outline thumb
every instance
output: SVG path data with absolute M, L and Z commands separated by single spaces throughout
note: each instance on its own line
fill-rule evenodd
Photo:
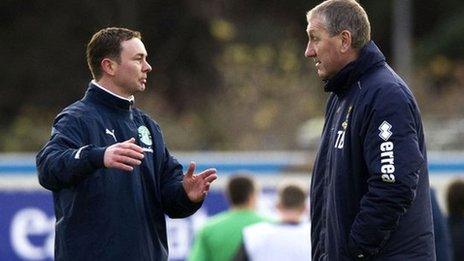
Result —
M 130 138 L 130 139 L 123 142 L 124 143 L 135 143 L 135 138 L 134 137 Z

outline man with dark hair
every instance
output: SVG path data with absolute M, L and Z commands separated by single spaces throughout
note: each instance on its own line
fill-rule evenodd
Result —
M 254 206 L 256 202 L 255 203 L 256 190 L 256 186 L 252 178 L 245 175 L 238 175 L 231 178 L 227 185 L 226 191 L 227 197 L 229 201 L 232 206 L 244 206 L 250 205 Z
M 314 60 L 318 76 L 325 82 L 324 90 L 331 93 L 328 101 L 321 143 L 313 169 L 310 195 L 311 235 L 313 260 L 435 260 L 435 251 L 427 160 L 423 129 L 419 110 L 412 93 L 405 82 L 388 66 L 382 53 L 370 38 L 370 24 L 365 10 L 355 0 L 327 0 L 307 12 L 307 32 L 309 39 L 304 56 Z
M 120 63 L 121 59 L 120 55 L 122 50 L 121 42 L 127 41 L 136 38 L 141 40 L 141 36 L 140 32 L 136 31 L 129 30 L 124 28 L 108 28 L 100 31 L 93 35 L 87 46 L 86 56 L 88 65 L 94 79 L 98 81 L 102 77 L 103 73 L 101 65 L 101 61 L 105 58 L 110 58 Z
M 257 196 L 257 188 L 251 176 L 240 174 L 236 174 L 231 177 L 227 185 L 227 189 L 226 194 L 231 205 L 231 209 L 208 220 L 206 225 L 197 233 L 193 247 L 189 256 L 189 261 L 204 261 L 231 260 L 236 252 L 241 241 L 242 230 L 245 226 L 259 222 L 265 219 L 255 212 Z
M 267 222 L 263 222 L 245 227 L 243 231 L 243 241 L 234 259 L 236 261 L 245 261 L 249 260 L 256 261 L 279 261 L 283 260 L 302 261 L 311 261 L 310 224 L 302 219 L 307 208 L 306 204 L 307 194 L 298 184 L 286 184 L 279 189 L 278 196 L 278 202 L 276 206 L 279 217 L 279 222 L 275 223 Z
M 455 261 L 464 260 L 464 179 L 457 179 L 452 181 L 448 187 L 446 198 L 447 199 L 448 217 L 448 222 L 449 230 L 451 237 L 452 248 L 453 256 Z
M 439 204 L 437 200 L 435 189 L 431 188 L 430 191 L 432 211 L 432 216 L 434 228 L 434 238 L 436 254 L 436 260 L 443 261 L 449 261 L 453 260 L 452 256 L 452 249 L 451 236 L 449 232 L 448 223 L 446 218 L 443 214 L 440 208 Z
M 40 184 L 53 192 L 56 221 L 55 260 L 167 260 L 168 250 L 165 215 L 174 218 L 187 217 L 200 208 L 212 182 L 217 178 L 216 170 L 209 169 L 194 176 L 195 163 L 191 162 L 185 175 L 179 162 L 171 155 L 166 147 L 158 124 L 142 111 L 134 107 L 134 94 L 145 90 L 147 75 L 152 69 L 147 60 L 147 54 L 139 32 L 121 28 L 105 28 L 94 34 L 87 47 L 87 60 L 94 78 L 91 82 L 83 99 L 65 108 L 55 119 L 50 140 L 37 155 L 37 166 Z

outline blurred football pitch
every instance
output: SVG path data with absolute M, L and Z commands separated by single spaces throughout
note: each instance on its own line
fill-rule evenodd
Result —
M 197 171 L 212 167 L 217 168 L 219 177 L 200 210 L 194 215 L 185 219 L 167 220 L 170 251 L 170 260 L 184 260 L 194 239 L 195 231 L 205 223 L 209 217 L 228 208 L 227 202 L 223 194 L 223 190 L 229 176 L 238 173 L 247 173 L 254 176 L 261 189 L 258 207 L 258 211 L 264 215 L 275 216 L 275 196 L 276 186 L 283 182 L 296 182 L 309 189 L 310 173 L 314 155 L 309 152 L 301 151 L 297 152 L 281 151 L 250 151 L 248 152 L 185 152 L 173 153 L 185 167 L 191 161 L 197 162 Z M 44 189 L 38 184 L 34 154 L 0 154 L 0 236 L 0 260 L 53 260 L 54 225 L 55 222 L 51 192 Z M 448 184 L 455 178 L 464 178 L 464 152 L 429 152 L 429 169 L 431 186 L 436 189 L 439 203 L 445 211 L 444 198 Z

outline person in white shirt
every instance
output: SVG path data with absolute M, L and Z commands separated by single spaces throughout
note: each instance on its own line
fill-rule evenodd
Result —
M 266 261 L 279 260 L 306 261 L 311 260 L 310 227 L 309 221 L 304 219 L 307 208 L 306 206 L 307 194 L 301 187 L 295 184 L 291 184 L 280 187 L 278 194 L 277 210 L 280 218 L 277 223 L 262 222 L 246 227 L 243 231 L 243 239 L 242 244 L 235 256 L 234 261 Z

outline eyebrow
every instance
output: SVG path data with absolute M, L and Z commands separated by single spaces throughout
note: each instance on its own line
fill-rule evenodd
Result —
M 143 53 L 138 53 L 136 54 L 132 57 L 141 58 L 146 57 L 144 58 L 148 57 L 148 55 Z
M 315 36 L 317 34 L 314 29 L 309 29 L 311 30 L 307 30 L 307 34 L 311 36 Z
M 316 29 L 318 28 L 314 29 L 316 28 L 312 28 L 307 31 L 309 32 L 316 32 L 317 30 Z

